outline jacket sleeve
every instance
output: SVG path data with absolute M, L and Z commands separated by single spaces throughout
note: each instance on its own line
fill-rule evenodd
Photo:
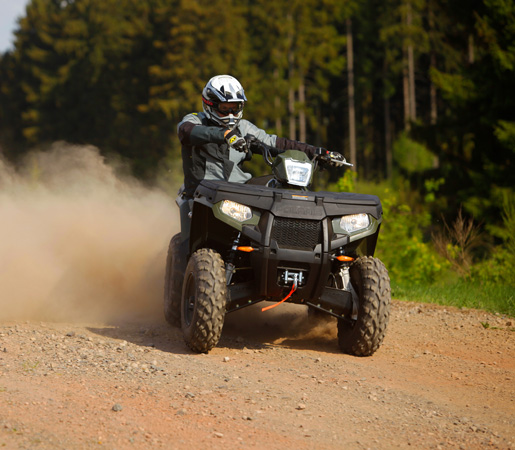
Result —
M 260 141 L 270 146 L 283 150 L 299 150 L 305 152 L 310 158 L 314 157 L 316 148 L 315 146 L 297 141 L 271 135 L 267 133 L 250 122 L 242 120 L 239 127 L 243 136 L 250 134 L 256 137 Z
M 315 155 L 316 147 L 306 143 L 301 142 L 280 137 L 278 137 L 276 141 L 276 147 L 283 150 L 299 150 L 305 152 L 312 159 Z
M 201 120 L 196 113 L 186 115 L 178 126 L 178 136 L 182 145 L 189 146 L 202 145 L 208 143 L 212 143 L 221 144 L 225 142 L 224 137 L 225 128 L 214 126 L 209 126 L 203 125 Z
M 277 136 L 268 134 L 265 130 L 258 128 L 256 125 L 244 119 L 240 121 L 238 128 L 240 133 L 244 137 L 248 135 L 254 136 L 258 141 L 262 142 L 267 145 L 275 147 L 276 143 Z

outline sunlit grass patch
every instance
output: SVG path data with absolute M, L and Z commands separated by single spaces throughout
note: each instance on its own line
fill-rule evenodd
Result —
M 461 279 L 453 283 L 428 285 L 401 283 L 396 283 L 392 281 L 392 297 L 396 299 L 438 304 L 442 305 L 477 309 L 504 314 L 515 317 L 515 288 L 510 286 L 500 285 L 493 285 L 487 286 L 465 281 Z

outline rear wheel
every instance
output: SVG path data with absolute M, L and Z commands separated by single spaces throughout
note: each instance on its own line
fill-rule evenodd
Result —
M 354 262 L 350 269 L 351 282 L 359 298 L 359 302 L 357 319 L 338 319 L 338 339 L 340 348 L 343 352 L 358 356 L 370 356 L 378 349 L 384 338 L 389 319 L 391 296 L 390 281 L 387 270 L 384 265 L 379 259 L 371 257 L 361 257 Z
M 182 288 L 185 266 L 185 255 L 182 255 L 181 246 L 180 233 L 173 236 L 170 242 L 167 257 L 165 276 L 164 303 L 164 312 L 165 318 L 169 324 L 176 327 L 180 327 L 181 323 L 181 313 L 180 308 L 181 302 Z
M 210 249 L 200 249 L 190 257 L 186 270 L 183 288 L 181 306 L 181 315 L 182 329 L 185 341 L 189 348 L 197 352 L 206 353 L 216 346 L 221 336 L 225 316 L 227 300 L 227 292 L 224 262 L 218 253 Z

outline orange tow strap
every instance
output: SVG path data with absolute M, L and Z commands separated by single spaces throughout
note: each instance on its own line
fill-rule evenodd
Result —
M 294 283 L 291 290 L 287 296 L 282 300 L 279 302 L 269 306 L 262 308 L 261 312 L 262 311 L 263 312 L 270 309 L 274 308 L 288 299 L 293 293 L 296 289 L 296 284 Z

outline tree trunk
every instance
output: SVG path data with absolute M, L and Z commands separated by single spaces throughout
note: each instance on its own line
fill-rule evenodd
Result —
M 293 29 L 291 26 L 288 35 L 289 44 L 288 59 L 288 102 L 289 124 L 289 138 L 296 141 L 296 124 L 295 101 L 294 72 L 294 63 L 295 57 L 293 45 Z M 289 13 L 287 19 L 287 23 L 294 24 L 291 13 Z
M 280 115 L 278 114 L 275 119 L 275 128 L 277 136 L 282 136 L 283 134 L 282 125 L 282 121 Z M 274 104 L 276 112 L 279 112 L 281 109 L 281 100 L 279 96 L 276 96 L 274 100 Z
M 468 38 L 468 62 L 469 64 L 473 64 L 475 61 L 474 41 L 473 35 L 471 33 Z
M 409 131 L 411 126 L 411 113 L 409 93 L 409 79 L 407 57 L 407 49 L 405 46 L 403 49 L 403 62 L 402 66 L 403 80 L 403 94 L 404 116 L 404 126 L 406 131 Z
M 276 95 L 274 99 L 275 115 L 275 128 L 277 136 L 283 136 L 282 126 L 281 113 L 281 99 L 279 95 Z M 279 78 L 279 72 L 277 68 L 275 68 L 273 76 L 276 83 Z
M 295 93 L 293 72 L 294 74 L 293 65 L 293 53 L 294 52 L 290 51 L 289 56 L 290 65 L 289 66 L 289 81 L 288 102 L 289 124 L 289 138 L 295 141 L 296 137 L 296 126 L 295 103 Z
M 430 124 L 434 126 L 437 122 L 437 96 L 436 87 L 432 80 L 431 73 L 436 67 L 436 52 L 434 49 L 434 43 L 432 46 L 431 44 L 429 69 L 430 79 Z M 435 32 L 434 28 L 435 26 L 435 17 L 432 3 L 428 1 L 428 14 L 429 30 L 431 37 Z
M 411 121 L 416 121 L 417 114 L 416 113 L 416 106 L 415 83 L 414 56 L 413 40 L 411 32 L 412 22 L 412 12 L 411 3 L 408 3 L 407 12 L 408 42 L 407 50 L 408 58 L 408 67 L 409 89 L 410 115 Z
M 391 179 L 393 175 L 393 159 L 391 137 L 391 129 L 390 106 L 390 99 L 387 97 L 385 97 L 384 102 L 385 129 L 385 143 L 386 165 L 386 175 L 387 179 Z
M 437 124 L 438 118 L 437 93 L 437 89 L 430 75 L 430 124 L 433 126 Z M 434 6 L 429 2 L 429 22 L 430 32 L 433 33 L 434 29 L 435 18 L 432 6 Z M 436 69 L 437 62 L 436 59 L 436 51 L 432 49 L 430 53 L 430 62 L 429 71 L 431 75 L 432 69 Z M 439 168 L 439 159 L 436 153 L 433 158 L 433 168 Z
M 355 113 L 354 81 L 353 56 L 353 47 L 352 24 L 351 19 L 346 19 L 347 47 L 347 61 L 348 83 L 348 109 L 349 131 L 349 139 L 350 161 L 353 165 L 352 170 L 356 171 L 357 154 L 356 153 L 356 136 Z
M 299 87 L 298 91 L 299 109 L 299 140 L 302 142 L 306 142 L 306 125 L 305 102 L 305 91 L 304 76 L 301 74 Z
M 437 122 L 438 115 L 437 114 L 437 98 L 436 87 L 432 80 L 430 80 L 430 124 L 434 126 Z M 436 67 L 436 56 L 434 52 L 431 52 L 430 61 L 430 73 L 431 69 Z
M 294 87 L 290 84 L 289 90 L 288 100 L 289 122 L 289 138 L 296 141 L 296 132 L 295 101 L 295 92 Z M 290 78 L 290 83 L 292 83 L 292 81 Z
M 393 175 L 393 165 L 392 142 L 392 138 L 390 108 L 390 99 L 385 86 L 384 93 L 384 137 L 386 164 L 386 175 L 387 179 L 391 179 Z M 385 85 L 387 78 L 387 69 L 386 58 L 385 60 L 383 70 L 383 78 Z

